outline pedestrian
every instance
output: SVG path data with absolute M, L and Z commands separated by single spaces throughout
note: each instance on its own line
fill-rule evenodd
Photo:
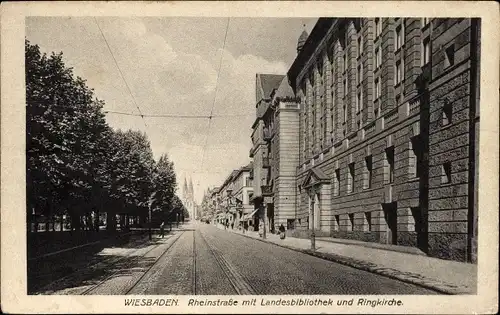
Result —
M 249 228 L 248 223 L 246 220 L 243 225 L 243 233 L 247 233 L 245 232 L 248 231 L 248 226 Z
M 231 225 L 231 229 L 234 229 L 234 222 L 232 222 Z
M 263 222 L 261 221 L 259 221 L 258 230 L 259 236 L 262 237 L 263 237 Z
M 162 238 L 164 238 L 165 226 L 164 222 L 162 222 L 160 226 L 160 234 Z
M 280 239 L 285 239 L 285 228 L 283 224 L 281 224 L 279 228 L 280 235 Z

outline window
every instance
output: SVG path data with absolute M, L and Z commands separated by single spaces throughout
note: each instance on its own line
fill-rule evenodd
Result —
M 386 149 L 385 151 L 386 155 L 386 159 L 385 182 L 390 184 L 394 182 L 394 146 L 390 146 L 392 147 Z
M 371 212 L 365 212 L 364 215 L 365 220 L 364 229 L 365 232 L 369 232 L 372 231 L 371 214 Z
M 409 172 L 409 178 L 418 178 L 422 175 L 423 159 L 423 151 L 422 142 L 420 136 L 416 136 L 411 138 L 409 145 L 409 165 L 410 163 Z
M 442 126 L 446 126 L 452 123 L 452 108 L 451 103 L 447 102 L 446 102 L 443 107 L 442 114 Z
M 356 102 L 356 111 L 357 113 L 361 111 L 363 99 L 362 98 L 362 91 L 359 91 L 357 95 Z
M 376 35 L 377 39 L 382 33 L 382 19 L 380 18 L 376 18 L 375 21 Z
M 373 175 L 372 168 L 372 155 L 365 157 L 365 172 L 363 189 L 370 189 L 372 185 L 372 173 Z
M 359 104 L 359 110 L 361 111 L 363 108 L 363 90 L 360 90 L 359 97 L 360 95 Z
M 401 25 L 396 28 L 395 32 L 396 50 L 398 50 L 403 46 L 404 40 L 404 36 L 403 29 L 402 25 Z
M 381 79 L 377 78 L 375 80 L 375 100 L 377 100 L 381 95 L 381 85 L 380 80 Z
M 348 214 L 349 220 L 349 229 L 350 231 L 354 231 L 354 215 L 355 214 L 352 213 Z
M 381 51 L 378 47 L 375 51 L 375 66 L 377 70 L 381 65 L 382 63 L 382 58 Z
M 335 171 L 334 178 L 334 192 L 333 190 L 334 196 L 339 196 L 340 184 L 340 169 L 336 169 Z
M 342 70 L 343 74 L 346 71 L 347 67 L 347 49 L 344 53 L 343 57 Z
M 347 185 L 347 191 L 348 193 L 352 193 L 354 190 L 355 171 L 354 167 L 355 167 L 354 163 L 350 163 L 348 166 L 348 170 Z
M 364 37 L 360 36 L 358 38 L 357 45 L 358 43 L 357 49 L 358 47 L 357 54 L 359 58 L 363 52 L 363 38 Z
M 441 182 L 442 184 L 446 184 L 451 182 L 451 162 L 445 162 L 442 166 Z
M 403 69 L 402 60 L 398 60 L 396 63 L 395 68 L 395 81 L 396 85 L 401 83 L 403 79 Z
M 422 67 L 430 62 L 431 54 L 430 37 L 428 37 L 424 39 L 422 43 L 422 54 L 421 58 L 422 62 Z
M 344 103 L 343 110 L 343 115 L 344 113 L 343 118 L 343 123 L 345 124 L 347 121 L 347 108 L 345 104 Z
M 361 84 L 361 83 L 363 79 L 363 64 L 359 64 L 361 65 L 358 65 L 357 74 L 357 83 L 358 85 Z
M 447 68 L 453 66 L 455 62 L 454 53 L 455 53 L 454 44 L 451 44 L 445 51 L 445 65 L 444 63 L 445 68 Z
M 430 18 L 424 18 L 420 19 L 422 20 L 422 28 L 425 28 L 430 22 Z

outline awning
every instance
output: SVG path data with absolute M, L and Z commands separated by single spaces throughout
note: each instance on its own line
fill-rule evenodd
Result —
M 252 213 L 244 215 L 243 218 L 243 220 L 247 220 L 251 219 L 258 210 L 259 209 L 257 209 L 252 212 Z

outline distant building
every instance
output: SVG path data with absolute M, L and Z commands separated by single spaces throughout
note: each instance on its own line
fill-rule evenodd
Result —
M 251 157 L 253 157 L 253 203 L 269 230 L 284 222 L 295 236 L 308 237 L 313 227 L 317 235 L 418 247 L 428 255 L 446 259 L 475 262 L 477 253 L 477 182 L 479 115 L 479 61 L 480 24 L 478 19 L 380 18 L 320 18 L 309 36 L 303 31 L 297 45 L 298 55 L 286 76 L 256 74 L 256 119 L 253 125 Z M 292 94 L 285 83 L 291 82 Z M 295 110 L 295 100 L 300 106 Z
M 230 175 L 226 178 L 224 182 L 217 190 L 216 196 L 212 197 L 215 201 L 217 211 L 216 222 L 220 224 L 225 224 L 236 228 L 245 221 L 249 222 L 251 225 L 253 222 L 253 216 L 255 213 L 250 203 L 253 192 L 252 182 L 250 175 L 252 168 L 251 163 L 237 170 L 233 170 Z
M 196 208 L 196 204 L 194 198 L 194 190 L 191 177 L 189 180 L 189 185 L 186 178 L 184 178 L 184 183 L 182 195 L 182 202 L 189 214 L 191 221 L 195 218 L 196 213 L 195 208 Z

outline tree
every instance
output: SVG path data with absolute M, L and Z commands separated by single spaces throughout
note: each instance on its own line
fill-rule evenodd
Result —
M 100 178 L 95 172 L 104 161 L 106 154 L 102 149 L 102 143 L 106 141 L 105 135 L 109 128 L 105 121 L 102 111 L 103 102 L 94 98 L 93 90 L 89 89 L 83 79 L 74 77 L 71 68 L 66 67 L 62 59 L 62 53 L 47 55 L 41 53 L 38 45 L 32 45 L 26 40 L 25 45 L 26 77 L 26 121 L 27 199 L 28 216 L 34 209 L 37 213 L 50 217 L 67 213 L 71 215 L 76 228 L 78 229 L 80 220 L 75 218 L 90 210 L 75 205 L 95 204 L 96 196 L 101 195 Z
M 161 212 L 163 217 L 166 219 L 172 215 L 174 208 L 178 206 L 176 203 L 178 198 L 175 194 L 177 183 L 173 162 L 171 162 L 166 154 L 163 154 L 156 164 L 153 179 L 153 185 L 155 193 L 156 205 L 154 209 L 155 212 Z
M 110 200 L 110 205 L 108 214 L 108 218 L 112 219 L 116 213 L 114 208 L 121 208 L 119 212 L 122 216 L 131 215 L 143 217 L 147 214 L 149 198 L 154 189 L 153 182 L 155 167 L 152 150 L 149 142 L 145 134 L 140 132 L 130 130 L 126 131 L 116 130 L 111 135 L 111 140 L 109 161 L 106 173 L 108 173 L 108 185 Z M 108 226 L 113 229 L 113 222 L 108 221 Z M 122 222 L 126 219 L 124 216 Z

